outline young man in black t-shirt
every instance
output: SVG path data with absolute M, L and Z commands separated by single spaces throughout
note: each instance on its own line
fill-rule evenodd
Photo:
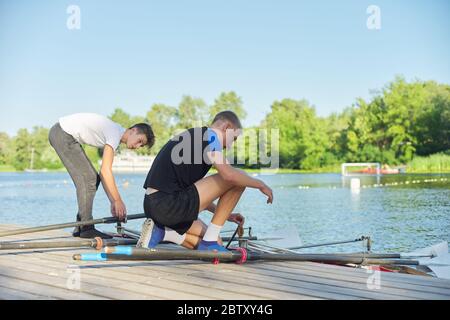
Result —
M 230 111 L 223 111 L 216 115 L 210 127 L 192 128 L 174 137 L 160 150 L 149 172 L 144 185 L 146 192 L 144 203 L 144 211 L 149 219 L 144 224 L 138 247 L 154 248 L 160 241 L 169 241 L 191 249 L 227 251 L 221 244 L 219 233 L 224 224 L 227 220 L 240 224 L 244 224 L 244 217 L 237 213 L 232 213 L 246 187 L 258 189 L 267 196 L 267 203 L 272 203 L 273 199 L 272 191 L 263 181 L 250 177 L 246 173 L 231 166 L 221 151 L 230 147 L 242 132 L 242 127 L 237 115 Z M 214 214 L 208 227 L 198 218 L 199 212 L 207 210 Z M 205 177 L 212 165 L 219 173 Z M 213 204 L 217 198 L 219 203 Z

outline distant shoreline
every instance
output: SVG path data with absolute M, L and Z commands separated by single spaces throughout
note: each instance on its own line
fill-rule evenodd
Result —
M 301 174 L 336 173 L 341 173 L 341 171 L 339 170 L 322 169 L 317 169 L 310 170 L 290 169 L 267 170 L 266 173 L 271 173 L 275 171 L 275 174 Z M 450 171 L 438 171 L 430 170 L 426 171 L 418 170 L 406 170 L 406 174 L 450 174 Z M 27 173 L 26 171 L 22 171 L 16 170 L 9 166 L 0 166 L 0 173 Z M 68 171 L 64 168 L 59 169 L 47 169 L 44 171 L 37 171 L 32 173 L 65 173 Z M 262 169 L 241 169 L 248 173 L 261 173 Z M 129 173 L 127 172 L 116 172 L 119 174 Z M 215 173 L 216 171 L 211 168 L 211 172 Z M 142 172 L 136 172 L 133 174 L 138 174 Z M 143 171 L 142 174 L 146 174 Z M 397 174 L 401 176 L 403 174 Z

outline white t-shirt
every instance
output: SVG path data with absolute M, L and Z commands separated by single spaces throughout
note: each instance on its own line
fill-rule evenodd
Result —
M 59 119 L 60 127 L 67 133 L 71 135 L 81 144 L 85 144 L 102 149 L 106 145 L 110 145 L 115 150 L 119 147 L 121 139 L 126 130 L 123 127 L 104 116 L 92 113 L 79 113 L 67 116 L 66 116 Z

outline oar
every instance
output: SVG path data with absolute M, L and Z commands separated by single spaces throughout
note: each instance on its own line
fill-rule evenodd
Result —
M 40 232 L 44 231 L 62 229 L 74 227 L 79 227 L 100 224 L 104 224 L 115 223 L 119 221 L 119 219 L 115 217 L 107 217 L 103 218 L 85 221 L 81 221 L 69 223 L 58 224 L 36 227 L 18 229 L 0 232 L 0 237 L 22 234 Z M 137 214 L 133 215 L 128 215 L 126 220 L 130 220 L 146 218 L 145 214 Z
M 118 233 L 121 234 L 125 234 L 140 237 L 141 233 L 135 230 L 129 229 L 124 227 L 120 227 L 121 232 Z
M 75 248 L 90 247 L 98 249 L 108 246 L 133 245 L 137 243 L 137 240 L 131 239 L 108 239 L 94 238 L 96 239 L 76 240 L 61 241 L 29 242 L 22 242 L 0 243 L 0 250 L 8 250 L 29 249 L 52 248 Z
M 220 232 L 222 233 L 234 233 L 235 231 L 235 229 L 231 230 L 224 230 Z M 251 230 L 251 227 L 246 227 L 241 229 L 244 231 L 247 230 Z M 251 234 L 251 231 L 250 232 Z
M 300 246 L 290 247 L 287 249 L 294 250 L 309 248 L 324 246 L 329 246 L 333 245 L 350 243 L 364 241 L 368 241 L 368 249 L 370 252 L 370 237 L 363 236 L 361 237 L 356 239 L 352 239 L 339 241 L 323 243 L 307 245 Z
M 354 263 L 355 264 L 382 264 L 417 265 L 418 261 L 408 260 L 365 259 L 356 257 L 346 257 L 330 254 L 301 254 L 283 253 L 277 254 L 253 252 L 249 252 L 242 250 L 236 250 L 225 252 L 188 250 L 147 249 L 131 247 L 106 247 L 104 253 L 90 254 L 77 254 L 73 256 L 73 260 L 90 261 L 128 260 L 135 261 L 180 260 L 211 260 L 218 259 L 225 262 L 249 260 L 288 261 L 301 261 L 322 262 L 342 264 Z
M 242 236 L 244 237 L 234 237 L 236 238 L 228 237 L 221 237 L 222 241 L 226 242 L 230 241 L 232 242 L 236 242 L 244 240 L 253 241 L 260 241 L 275 240 L 282 239 L 280 238 L 259 238 L 255 236 L 250 236 L 252 237 L 246 236 Z
M 431 258 L 434 256 L 430 255 L 407 255 L 400 253 L 386 253 L 388 254 L 380 253 L 337 253 L 335 254 L 350 256 L 357 257 L 378 258 L 383 258 L 404 259 L 410 259 L 415 258 L 413 259 L 422 258 Z
M 221 237 L 222 241 L 227 242 L 229 241 L 234 242 L 245 240 L 252 241 L 261 241 L 280 240 L 284 238 L 262 238 L 260 239 L 255 236 L 250 236 L 234 237 L 224 236 L 226 237 Z M 118 226 L 118 231 L 120 230 L 119 234 L 126 234 L 129 236 L 135 236 L 140 237 L 141 233 L 139 231 L 132 229 L 126 228 L 122 226 L 120 226 L 119 228 Z

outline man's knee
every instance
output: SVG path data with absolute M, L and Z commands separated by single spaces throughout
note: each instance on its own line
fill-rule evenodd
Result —
M 225 180 L 218 174 L 213 174 L 196 182 L 195 185 L 196 186 L 198 191 L 201 192 L 208 192 L 206 193 L 213 192 L 218 192 L 217 196 L 219 196 L 227 191 L 233 187 L 230 183 Z
M 246 189 L 246 187 L 242 186 L 235 186 L 230 190 L 236 191 L 234 192 L 240 193 L 242 194 Z

